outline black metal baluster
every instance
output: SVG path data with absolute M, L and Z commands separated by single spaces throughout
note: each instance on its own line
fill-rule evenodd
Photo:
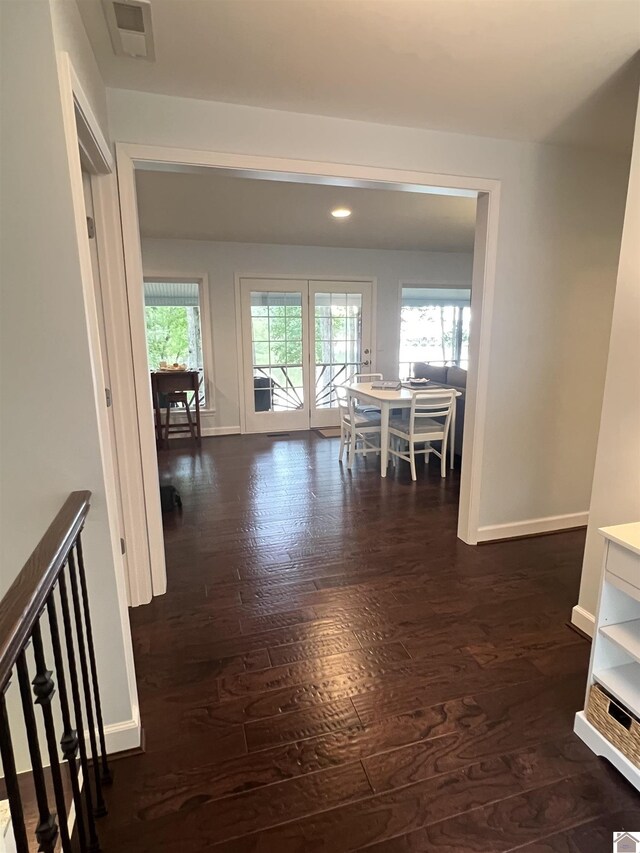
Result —
M 96 737 L 91 691 L 84 632 L 74 554 L 72 549 L 69 553 L 69 573 L 78 647 L 78 653 L 82 677 L 88 730 L 91 750 L 95 784 L 96 806 L 94 811 L 95 817 L 101 817 L 107 814 L 107 810 L 102 791 L 101 772 Z
M 16 664 L 24 718 L 31 762 L 31 766 L 39 815 L 39 820 L 36 830 L 36 837 L 39 844 L 39 850 L 43 853 L 53 853 L 58 835 L 58 829 L 54 815 L 49 811 L 46 783 L 42 763 L 34 709 L 31 697 L 31 688 L 25 650 L 23 649 L 18 656 Z
M 51 773 L 58 818 L 59 830 L 63 851 L 71 851 L 71 846 L 67 823 L 67 814 L 62 777 L 60 769 L 53 714 L 51 703 L 55 692 L 55 684 L 52 677 L 52 672 L 47 669 L 40 625 L 39 621 L 34 624 L 32 636 L 36 666 L 36 676 L 32 681 L 33 691 L 36 697 L 36 703 L 40 705 L 43 713 L 45 731 L 49 755 Z
M 88 827 L 88 853 L 98 853 L 100 849 L 95 824 L 93 800 L 89 778 L 89 767 L 85 740 L 82 707 L 77 671 L 70 610 L 65 576 L 63 570 L 59 577 L 59 587 L 62 610 L 70 680 L 81 765 L 83 776 L 83 786 L 87 810 L 86 814 Z
M 112 780 L 111 772 L 108 764 L 103 721 L 98 680 L 89 604 L 89 600 L 86 579 L 81 538 L 80 532 L 76 541 L 76 549 L 81 589 L 82 591 L 84 616 L 87 642 L 93 687 L 93 691 L 101 752 L 102 780 L 103 784 L 110 784 Z
M 8 683 L 5 688 L 0 694 L 0 755 L 3 767 L 5 784 L 9 803 L 13 833 L 18 853 L 28 853 L 29 848 L 19 787 L 6 704 L 5 691 L 8 687 Z
M 77 757 L 78 749 L 78 737 L 76 731 L 72 728 L 68 695 L 64 670 L 64 665 L 55 600 L 52 593 L 47 602 L 47 607 L 58 686 L 64 731 L 60 744 L 63 755 L 68 764 L 71 785 L 75 809 L 75 821 L 81 853 L 87 853 L 87 840 L 82 801 L 78 775 Z

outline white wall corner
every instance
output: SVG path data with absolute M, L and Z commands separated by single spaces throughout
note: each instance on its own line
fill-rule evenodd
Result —
M 587 526 L 589 515 L 588 511 L 529 519 L 521 521 L 478 527 L 478 542 L 493 540 L 505 539 L 528 535 L 541 534 Z
M 578 605 L 573 607 L 571 617 L 571 623 L 577 628 L 589 636 L 593 637 L 595 626 L 595 615 Z
M 585 548 L 579 600 L 580 605 L 595 611 L 602 575 L 603 541 L 598 531 L 602 527 L 639 521 L 640 517 L 640 491 L 638 480 L 640 461 L 640 384 L 637 367 L 640 362 L 640 261 L 637 236 L 640 231 L 640 108 L 636 117 L 636 125 L 616 288 L 603 399 L 590 506 L 590 521 Z

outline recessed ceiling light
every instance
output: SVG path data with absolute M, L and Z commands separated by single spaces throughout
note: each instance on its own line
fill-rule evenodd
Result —
M 331 213 L 332 216 L 337 219 L 344 219 L 350 217 L 352 212 L 349 208 L 339 207 L 332 210 Z

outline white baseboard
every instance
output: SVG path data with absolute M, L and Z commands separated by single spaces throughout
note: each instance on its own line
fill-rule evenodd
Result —
M 105 726 L 105 742 L 108 755 L 135 749 L 141 745 L 141 727 L 139 714 L 137 718 Z M 11 853 L 17 848 L 10 846 L 13 839 L 13 834 L 10 825 L 8 831 L 6 826 L 7 812 L 2 807 L 4 801 L 0 800 L 0 853 Z M 72 835 L 75 823 L 75 805 L 72 801 L 67 818 L 67 825 L 70 835 Z M 78 767 L 78 776 L 80 787 L 82 787 L 82 769 Z M 85 734 L 85 742 L 89 750 L 88 730 Z M 42 765 L 48 768 L 49 762 L 44 760 Z
M 210 427 L 202 426 L 202 437 L 240 434 L 241 430 L 239 424 L 238 426 L 222 427 Z M 178 434 L 170 434 L 170 440 L 179 439 L 189 439 L 190 437 L 188 433 Z
M 595 619 L 594 615 L 577 604 L 572 610 L 571 619 L 572 624 L 591 637 L 593 637 L 595 626 Z
M 105 737 L 105 743 L 108 755 L 136 749 L 141 746 L 141 724 L 139 713 L 136 708 L 134 719 L 122 721 L 118 723 L 105 725 L 104 729 Z M 42 756 L 42 767 L 49 767 L 48 752 L 44 750 Z M 85 729 L 85 742 L 88 753 L 90 750 L 89 730 Z M 30 772 L 30 764 L 18 767 L 18 773 L 24 773 Z M 99 746 L 97 727 L 96 729 L 96 741 Z
M 110 725 L 105 725 L 105 741 L 108 754 L 112 754 L 137 749 L 141 744 L 141 722 L 138 714 L 137 718 Z
M 589 512 L 579 512 L 570 514 L 560 515 L 531 519 L 503 524 L 485 526 L 478 529 L 478 542 L 536 534 L 547 533 L 577 527 L 587 526 Z
M 223 427 L 209 427 L 203 428 L 203 436 L 231 435 L 236 434 L 240 434 L 241 430 L 240 426 L 238 424 L 237 426 Z

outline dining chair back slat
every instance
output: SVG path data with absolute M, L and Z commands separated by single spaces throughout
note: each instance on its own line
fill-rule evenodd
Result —
M 455 391 L 446 389 L 414 392 L 410 413 L 410 432 L 419 432 L 419 423 L 421 419 L 432 419 L 445 418 L 444 431 L 448 432 L 450 422 L 452 414 L 452 409 L 455 404 Z

